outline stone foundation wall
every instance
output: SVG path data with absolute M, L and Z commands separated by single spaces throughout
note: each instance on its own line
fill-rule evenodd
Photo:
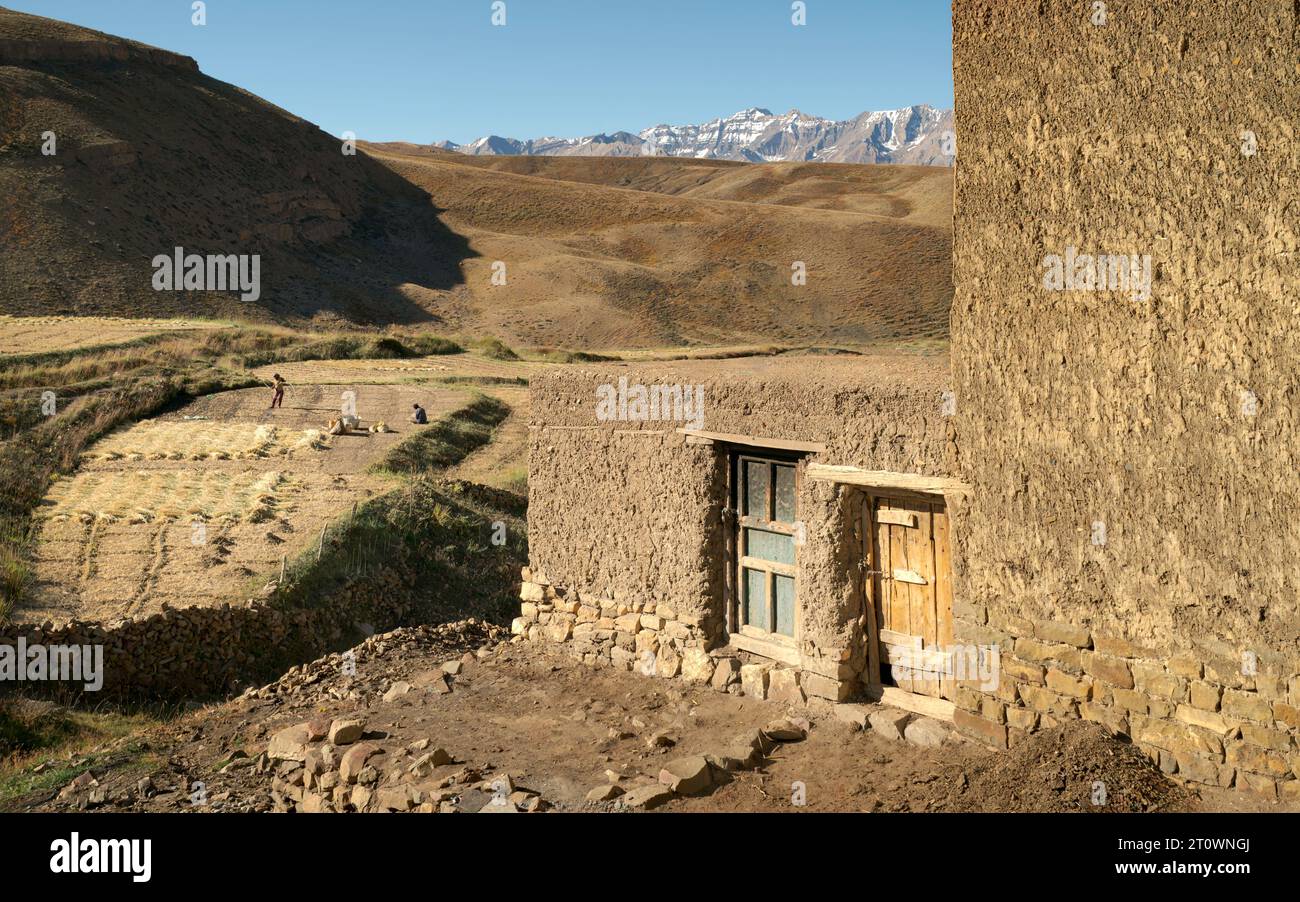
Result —
M 958 606 L 957 641 L 998 647 L 999 677 L 995 688 L 964 680 L 956 696 L 955 725 L 965 734 L 999 748 L 1012 747 L 1038 728 L 1050 728 L 1069 718 L 1086 718 L 1132 738 L 1165 772 L 1194 783 L 1240 788 L 1272 798 L 1300 799 L 1300 675 L 1249 656 L 1235 660 L 1197 649 L 1175 652 L 1168 648 L 1151 648 L 1070 623 L 988 613 L 981 605 Z
M 520 639 L 550 645 L 590 666 L 611 666 L 627 671 L 636 670 L 649 677 L 675 679 L 721 691 L 801 705 L 830 682 L 814 672 L 783 665 L 742 652 L 721 648 L 722 625 L 649 602 L 616 602 L 576 590 L 547 583 L 545 575 L 525 568 L 521 596 L 521 615 L 512 622 L 512 633 Z M 837 701 L 835 689 L 821 698 Z

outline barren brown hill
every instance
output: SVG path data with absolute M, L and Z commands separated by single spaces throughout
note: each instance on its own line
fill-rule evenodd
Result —
M 495 335 L 514 343 L 587 348 L 741 343 L 848 344 L 946 335 L 950 299 L 951 171 L 944 168 L 807 164 L 744 165 L 680 159 L 474 158 L 410 144 L 372 145 L 347 157 L 339 140 L 275 106 L 201 73 L 192 59 L 77 27 L 0 9 L 0 192 L 13 201 L 0 212 L 0 313 L 245 318 L 289 322 L 342 320 L 362 325 L 425 322 L 447 332 Z M 233 293 L 154 292 L 152 259 L 177 247 L 199 254 L 260 254 L 262 298 L 242 304 Z M 792 285 L 794 264 L 806 265 L 807 285 Z M 47 131 L 57 136 L 57 154 L 41 153 Z
M 471 156 L 431 147 L 395 143 L 372 145 L 373 152 L 432 156 L 443 162 L 458 162 L 490 170 L 681 196 L 797 206 L 875 214 L 948 229 L 952 223 L 952 171 L 944 168 L 896 165 L 850 165 L 815 163 L 780 163 L 758 164 L 713 160 L 654 157 Z
M 236 87 L 202 75 L 192 59 L 55 21 L 0 9 L 0 193 L 8 200 L 0 211 L 0 312 L 49 314 L 189 315 L 268 319 L 338 317 L 362 323 L 428 321 L 428 312 L 414 306 L 395 288 L 408 282 L 434 291 L 455 287 L 466 243 L 440 223 L 430 197 L 363 155 L 343 156 L 340 141 L 310 124 Z M 262 297 L 247 305 L 229 293 L 155 292 L 151 259 L 179 247 L 197 254 L 261 254 Z M 42 153 L 48 132 L 56 140 L 53 156 Z
M 371 145 L 366 150 L 437 199 L 449 227 L 468 238 L 475 255 L 463 264 L 467 290 L 444 315 L 527 343 L 624 347 L 642 345 L 775 341 L 861 344 L 884 339 L 946 336 L 951 287 L 949 263 L 951 171 L 936 168 L 793 164 L 757 166 L 663 159 L 497 157 L 487 161 L 390 145 Z M 792 268 L 797 261 L 807 267 L 807 285 L 792 285 Z M 506 285 L 492 285 L 493 265 L 504 264 Z

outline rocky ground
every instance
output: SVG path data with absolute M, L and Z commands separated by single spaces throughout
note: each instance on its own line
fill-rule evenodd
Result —
M 375 635 L 347 653 L 328 655 L 229 702 L 189 712 L 153 735 L 120 740 L 89 758 L 93 765 L 65 786 L 16 800 L 6 807 L 17 810 L 365 812 L 704 811 L 1160 811 L 1226 807 L 1197 796 L 1164 775 L 1145 756 L 1093 723 L 1073 723 L 1000 755 L 962 740 L 942 723 L 873 704 L 799 709 L 608 668 L 592 669 L 531 643 L 510 643 L 501 627 L 472 620 Z

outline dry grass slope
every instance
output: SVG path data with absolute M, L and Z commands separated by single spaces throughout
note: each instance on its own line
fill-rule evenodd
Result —
M 376 145 L 369 152 L 439 200 L 447 224 L 468 238 L 475 254 L 464 262 L 465 290 L 441 313 L 453 329 L 497 334 L 522 344 L 573 346 L 600 348 L 776 341 L 792 343 L 867 344 L 889 339 L 946 337 L 950 296 L 950 170 L 904 167 L 858 167 L 791 164 L 747 167 L 666 160 L 504 158 L 489 166 L 439 154 L 403 152 Z M 807 285 L 792 286 L 792 266 L 797 260 L 808 267 Z M 493 262 L 506 264 L 507 285 L 492 285 Z

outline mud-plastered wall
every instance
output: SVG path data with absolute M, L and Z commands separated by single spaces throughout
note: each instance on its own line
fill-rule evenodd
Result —
M 804 357 L 775 361 L 717 361 L 651 365 L 557 368 L 532 380 L 529 479 L 530 566 L 523 590 L 524 604 L 517 630 L 533 639 L 572 643 L 575 653 L 632 667 L 650 649 L 672 671 L 715 672 L 699 655 L 725 642 L 728 475 L 730 445 L 690 443 L 680 429 L 819 444 L 826 450 L 806 454 L 805 461 L 938 476 L 951 473 L 952 429 L 944 401 L 948 375 L 943 358 L 849 359 Z M 797 492 L 798 518 L 804 528 L 797 554 L 799 645 L 805 692 L 839 699 L 852 693 L 865 663 L 853 505 L 860 495 L 832 483 L 800 479 Z M 681 419 L 600 418 L 601 391 L 618 391 L 619 385 L 687 389 L 702 400 Z
M 1135 0 L 958 0 L 954 4 L 954 63 L 958 130 L 955 217 L 953 359 L 961 476 L 974 487 L 965 527 L 958 537 L 967 576 L 959 588 L 974 635 L 1002 642 L 1028 693 L 1006 688 L 977 727 L 1006 741 L 1008 707 L 1021 727 L 1038 724 L 1037 713 L 1108 720 L 1141 740 L 1167 769 L 1205 780 L 1254 785 L 1269 793 L 1296 769 L 1297 638 L 1300 634 L 1300 430 L 1297 423 L 1300 335 L 1300 10 L 1293 1 Z

